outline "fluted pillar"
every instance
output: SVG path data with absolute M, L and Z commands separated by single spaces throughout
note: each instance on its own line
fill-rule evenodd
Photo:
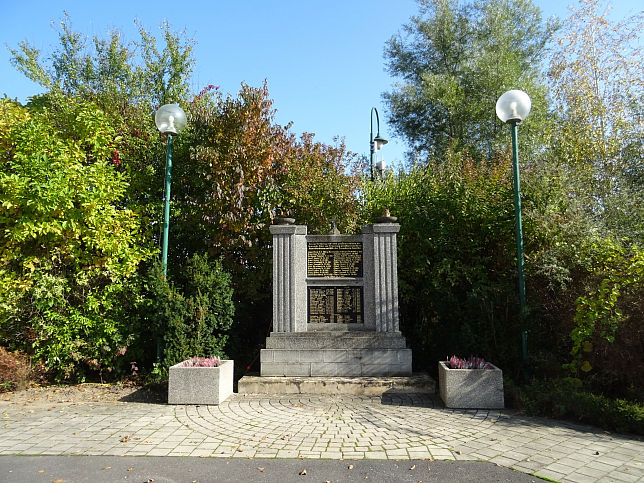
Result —
M 273 332 L 295 332 L 306 331 L 306 242 L 304 237 L 307 233 L 307 227 L 302 225 L 273 225 L 269 228 L 273 236 Z
M 397 234 L 401 226 L 396 223 L 379 223 L 377 224 L 364 226 L 362 231 L 365 238 L 365 249 L 373 263 L 365 268 L 369 271 L 365 275 L 365 284 L 370 288 L 365 291 L 365 300 L 370 317 L 373 322 L 375 330 L 379 332 L 399 332 L 397 260 Z

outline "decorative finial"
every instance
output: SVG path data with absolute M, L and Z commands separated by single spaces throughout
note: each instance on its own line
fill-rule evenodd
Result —
M 376 218 L 375 221 L 377 223 L 394 223 L 397 221 L 397 217 L 393 216 L 391 216 L 390 212 L 386 207 L 382 212 L 381 216 Z
M 295 223 L 295 219 L 282 214 L 277 216 L 273 218 L 273 224 L 278 225 L 292 225 Z

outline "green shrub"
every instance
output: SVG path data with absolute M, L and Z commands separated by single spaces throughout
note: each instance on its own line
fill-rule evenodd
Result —
M 506 367 L 517 366 L 519 331 L 514 258 L 514 218 L 510 174 L 503 162 L 491 162 L 487 165 L 477 164 L 465 156 L 452 154 L 435 165 L 417 165 L 407 172 L 392 174 L 365 186 L 365 221 L 370 222 L 387 207 L 401 224 L 398 239 L 398 262 L 401 328 L 412 345 L 415 369 L 435 372 L 436 362 L 454 353 L 465 355 L 476 354 Z
M 516 386 L 510 381 L 506 381 L 506 389 L 508 393 L 508 401 L 522 409 L 528 414 L 573 420 L 597 426 L 607 430 L 612 430 L 623 433 L 632 433 L 644 435 L 644 405 L 640 402 L 629 401 L 624 399 L 612 399 L 600 394 L 596 394 L 586 389 L 580 379 L 567 377 L 558 379 L 544 380 L 536 380 L 525 386 Z
M 131 324 L 126 310 L 128 297 L 132 294 L 131 284 L 115 283 L 100 287 L 87 287 L 87 292 L 82 300 L 75 303 L 64 303 L 68 298 L 68 290 L 61 283 L 62 303 L 54 304 L 49 302 L 51 294 L 35 303 L 40 309 L 40 315 L 32 321 L 33 330 L 37 335 L 33 345 L 34 357 L 43 363 L 55 381 L 83 381 L 98 375 L 102 381 L 105 376 L 118 377 L 124 374 L 128 362 L 124 356 L 132 344 L 136 345 L 137 334 Z

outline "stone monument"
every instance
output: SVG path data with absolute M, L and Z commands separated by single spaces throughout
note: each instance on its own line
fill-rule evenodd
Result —
M 360 235 L 340 235 L 335 228 L 327 235 L 308 235 L 306 226 L 285 223 L 270 226 L 273 237 L 273 328 L 260 355 L 260 376 L 341 377 L 365 377 L 412 376 L 412 354 L 399 330 L 396 237 L 400 227 L 391 216 L 379 218 L 379 223 L 364 226 Z

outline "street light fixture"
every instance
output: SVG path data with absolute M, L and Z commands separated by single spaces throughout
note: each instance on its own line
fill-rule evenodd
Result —
M 510 90 L 501 95 L 496 104 L 496 113 L 500 120 L 510 125 L 512 142 L 514 186 L 515 225 L 517 254 L 517 264 L 520 312 L 521 338 L 522 360 L 524 364 L 528 361 L 526 318 L 526 302 L 524 268 L 524 260 L 522 226 L 519 171 L 518 162 L 518 126 L 529 114 L 531 107 L 530 97 L 524 92 L 520 90 Z
M 167 148 L 165 178 L 165 195 L 163 232 L 162 247 L 162 263 L 164 276 L 167 275 L 167 263 L 170 207 L 171 181 L 172 157 L 172 148 L 173 134 L 177 135 L 187 126 L 187 120 L 185 112 L 176 104 L 167 104 L 160 107 L 155 114 L 155 122 L 156 126 L 161 133 L 167 135 Z
M 371 116 L 370 145 L 370 173 L 371 181 L 375 180 L 374 179 L 373 166 L 374 168 L 374 159 L 376 152 L 380 150 L 388 141 L 380 136 L 379 127 L 379 115 L 377 109 L 374 107 L 372 107 L 371 112 Z M 373 117 L 374 111 L 376 115 L 377 127 L 377 133 L 374 139 L 373 132 Z M 376 167 L 381 173 L 384 169 L 385 165 L 384 158 L 378 164 L 377 162 Z

